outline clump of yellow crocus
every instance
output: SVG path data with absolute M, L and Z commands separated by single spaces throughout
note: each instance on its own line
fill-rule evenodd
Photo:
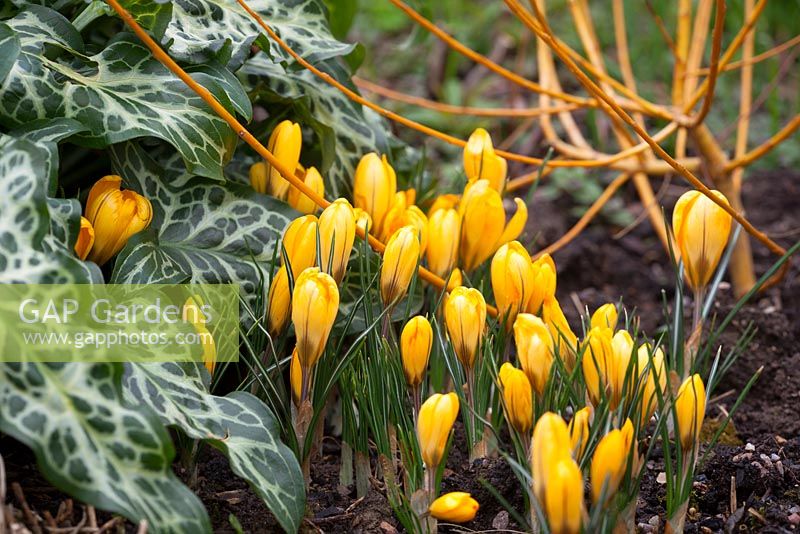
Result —
M 441 278 L 445 278 L 457 264 L 460 235 L 461 221 L 457 211 L 451 208 L 434 211 L 428 219 L 428 237 L 431 246 L 427 247 L 426 252 L 428 267 L 432 272 Z
M 491 279 L 494 296 L 497 304 L 498 315 L 504 323 L 506 330 L 510 330 L 518 314 L 526 309 L 534 284 L 531 258 L 526 249 L 517 241 L 510 241 L 499 248 L 492 259 L 491 266 Z
M 539 315 L 542 311 L 543 304 L 548 299 L 555 299 L 556 287 L 556 267 L 552 257 L 546 253 L 532 262 L 533 281 L 531 294 L 527 309 L 529 313 Z
M 503 395 L 506 418 L 514 429 L 522 436 L 526 437 L 532 426 L 533 412 L 533 403 L 531 385 L 526 375 L 523 371 L 516 368 L 510 363 L 506 362 L 502 365 L 498 376 Z
M 443 458 L 446 445 L 459 411 L 459 402 L 456 394 L 452 392 L 445 394 L 433 394 L 423 403 L 420 409 L 417 422 L 417 437 L 423 462 L 429 471 L 434 472 Z
M 74 246 L 74 250 L 76 254 L 81 260 L 85 260 L 89 253 L 94 243 L 95 237 L 95 232 L 89 220 L 82 216 L 80 219 L 80 226 L 78 235 Z
M 406 206 L 403 192 L 396 195 L 400 200 L 390 211 L 384 220 L 382 240 L 386 240 L 400 228 L 404 226 L 413 226 L 417 231 L 420 242 L 420 254 L 424 254 L 427 247 L 428 239 L 428 217 L 416 206 L 412 205 Z
M 518 358 L 521 366 L 537 394 L 542 395 L 549 377 L 553 361 L 553 345 L 551 336 L 544 322 L 537 316 L 526 313 L 521 313 L 516 318 L 513 329 Z
M 316 212 L 318 207 L 316 203 L 298 189 L 294 187 L 290 187 L 288 193 L 287 201 L 290 206 L 296 210 L 304 214 L 312 214 Z M 311 167 L 305 171 L 304 184 L 314 191 L 318 196 L 324 198 L 324 181 L 317 168 Z
M 732 217 L 718 205 L 699 191 L 693 190 L 685 193 L 680 197 L 673 210 L 673 232 L 684 266 L 684 272 L 688 283 L 695 291 L 702 290 L 709 282 L 725 249 L 730 233 L 732 222 Z M 726 197 L 720 191 L 711 191 L 716 198 L 728 204 Z
M 456 523 L 463 523 L 473 520 L 479 508 L 479 504 L 469 493 L 461 492 L 449 492 L 439 497 L 430 505 L 429 510 L 430 514 L 435 518 L 444 521 Z
M 307 398 L 310 374 L 311 370 L 323 352 L 332 328 L 338 311 L 339 301 L 339 293 L 336 283 L 331 276 L 314 267 L 303 271 L 295 281 L 292 297 L 292 318 L 297 339 L 297 351 L 303 375 L 302 400 Z
M 445 322 L 451 342 L 457 357 L 468 373 L 472 369 L 484 335 L 487 307 L 483 296 L 477 289 L 460 286 L 454 289 L 446 299 L 444 308 Z
M 505 187 L 507 172 L 507 161 L 495 153 L 490 135 L 484 128 L 477 128 L 469 138 L 463 152 L 463 162 L 466 175 L 469 182 L 486 179 L 497 192 L 502 193 Z
M 295 279 L 306 269 L 317 264 L 317 242 L 318 220 L 314 215 L 304 215 L 291 222 L 286 229 L 283 236 L 282 244 L 291 267 L 292 274 Z M 284 257 L 281 253 L 281 263 L 284 264 Z
M 387 242 L 381 266 L 380 279 L 381 296 L 384 306 L 391 307 L 401 300 L 406 294 L 419 261 L 419 254 L 420 246 L 417 231 L 413 226 L 405 226 L 396 231 Z
M 704 419 L 706 404 L 706 394 L 704 384 L 699 374 L 694 374 L 682 383 L 678 391 L 675 401 L 675 410 L 677 418 L 677 428 L 682 449 L 686 452 L 694 450 L 699 440 Z
M 274 337 L 279 335 L 284 329 L 289 320 L 291 305 L 291 299 L 287 267 L 282 265 L 275 273 L 271 282 L 268 297 L 268 331 L 270 335 Z
M 363 209 L 370 215 L 374 227 L 369 230 L 375 235 L 382 235 L 384 218 L 394 203 L 397 190 L 395 171 L 388 162 L 385 155 L 380 157 L 375 153 L 369 153 L 362 157 L 356 169 L 355 174 L 353 193 L 354 207 Z
M 460 248 L 460 255 L 463 267 L 466 272 L 471 272 L 492 255 L 501 245 L 517 238 L 523 231 L 527 218 L 527 208 L 524 202 L 518 198 L 514 199 L 517 209 L 511 219 L 506 223 L 505 212 L 500 194 L 492 188 L 487 180 L 478 180 L 468 184 L 459 205 L 459 213 L 462 218 Z
M 608 328 L 594 327 L 589 331 L 584 342 L 584 352 L 582 360 L 582 368 L 588 396 L 594 406 L 598 406 L 604 397 L 612 397 L 612 386 L 616 372 L 615 366 L 616 362 L 612 346 L 612 331 Z M 611 409 L 617 408 L 612 399 L 611 400 Z
M 86 206 L 85 215 L 88 222 L 94 230 L 94 242 L 87 256 L 88 260 L 103 265 L 123 248 L 130 237 L 148 227 L 153 217 L 152 205 L 148 199 L 134 191 L 121 189 L 122 177 L 114 175 L 107 175 L 94 184 L 89 193 Z
M 321 258 L 320 262 L 323 271 L 331 275 L 339 285 L 344 276 L 355 239 L 355 233 L 356 223 L 354 211 L 347 199 L 339 198 L 330 204 L 321 214 L 318 221 L 319 229 Z
M 302 132 L 299 124 L 284 119 L 273 130 L 269 139 L 267 148 L 274 155 L 276 159 L 292 173 L 298 167 L 302 145 Z M 282 177 L 279 171 L 267 162 L 258 162 L 250 168 L 250 179 L 252 187 L 259 193 L 267 193 L 282 200 L 286 200 L 290 187 L 290 183 Z

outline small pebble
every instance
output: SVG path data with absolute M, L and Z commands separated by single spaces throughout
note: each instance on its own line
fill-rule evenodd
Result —
M 756 450 L 755 446 L 751 443 L 748 442 L 745 446 L 745 450 L 747 451 L 751 451 L 751 452 Z
M 784 467 L 781 461 L 780 460 L 775 463 L 775 466 L 781 477 L 784 477 L 785 472 L 784 471 Z
M 654 515 L 649 519 L 648 524 L 655 528 L 657 530 L 660 525 L 660 518 L 658 515 Z
M 773 453 L 770 456 L 771 460 L 774 461 L 779 461 L 780 459 L 780 458 L 777 454 Z
M 793 513 L 788 517 L 788 521 L 793 525 L 798 526 L 796 525 L 800 525 L 800 514 L 796 513 Z
M 503 510 L 498 513 L 494 518 L 492 522 L 492 527 L 497 530 L 507 530 L 509 523 L 509 515 L 507 511 Z
M 660 472 L 657 477 L 656 482 L 661 485 L 666 484 L 667 479 L 666 478 L 666 473 L 664 472 Z
M 396 534 L 399 532 L 398 531 L 394 526 L 389 523 L 385 521 L 381 522 L 380 527 L 381 531 L 387 534 Z

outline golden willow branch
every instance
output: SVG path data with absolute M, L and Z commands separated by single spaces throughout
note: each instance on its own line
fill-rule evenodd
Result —
M 589 92 L 599 99 L 603 100 L 608 106 L 652 148 L 656 155 L 664 160 L 699 191 L 716 203 L 735 220 L 751 235 L 766 246 L 769 250 L 778 255 L 785 255 L 785 249 L 771 239 L 767 235 L 756 228 L 738 212 L 725 203 L 716 198 L 708 188 L 701 181 L 682 165 L 668 154 L 646 131 L 637 124 L 635 120 L 587 76 L 558 44 L 552 36 L 552 32 L 542 14 L 537 10 L 536 19 L 516 0 L 504 0 L 509 8 L 527 27 L 548 44 L 565 65 Z
M 286 179 L 293 186 L 299 190 L 321 208 L 327 207 L 330 203 L 294 175 L 294 171 L 283 164 L 261 143 L 204 87 L 191 78 L 147 33 L 134 19 L 126 9 L 116 0 L 105 0 L 107 2 L 153 54 L 155 58 L 180 79 L 212 108 L 211 109 L 233 129 L 241 139 L 251 147 Z M 446 282 L 425 268 L 419 267 L 419 277 L 441 289 L 445 288 Z M 385 248 L 385 244 L 373 236 L 365 233 L 362 229 L 357 227 L 356 232 L 359 237 L 367 240 L 371 247 L 378 253 L 382 253 Z M 493 306 L 486 306 L 491 315 L 496 316 L 498 311 Z

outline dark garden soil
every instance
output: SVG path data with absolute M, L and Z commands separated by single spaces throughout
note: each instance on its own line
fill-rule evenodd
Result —
M 763 373 L 733 417 L 733 425 L 707 457 L 696 478 L 687 525 L 687 532 L 762 532 L 779 533 L 800 531 L 800 287 L 800 259 L 795 258 L 781 285 L 757 297 L 743 309 L 722 339 L 723 346 L 730 347 L 751 321 L 758 327 L 751 345 L 718 388 L 708 408 L 708 421 L 719 420 L 729 411 L 738 394 L 756 370 L 763 366 Z M 642 316 L 641 330 L 654 335 L 662 305 L 661 289 L 674 287 L 674 274 L 646 219 L 632 229 L 609 228 L 608 224 L 594 224 L 555 257 L 559 270 L 558 293 L 566 315 L 576 325 L 578 310 L 621 298 L 628 308 L 636 307 Z M 378 481 L 371 480 L 372 489 L 363 499 L 356 499 L 354 486 L 339 486 L 339 441 L 328 437 L 313 467 L 305 529 L 311 532 L 370 532 L 390 534 L 400 528 Z M 480 480 L 487 482 L 518 510 L 522 508 L 522 492 L 509 466 L 501 459 L 489 458 L 470 464 L 463 449 L 463 432 L 458 429 L 443 481 L 443 490 L 470 491 L 482 505 L 478 515 L 465 529 L 504 531 L 518 526 Z M 279 528 L 263 504 L 243 481 L 233 475 L 221 454 L 207 448 L 200 457 L 197 491 L 205 504 L 217 532 L 236 532 L 229 518 L 234 515 L 245 532 L 278 532 Z M 800 173 L 774 170 L 747 180 L 744 195 L 749 220 L 786 247 L 800 238 Z M 76 502 L 67 518 L 66 498 L 40 477 L 31 454 L 8 437 L 0 437 L 0 450 L 7 465 L 8 501 L 20 515 L 24 506 L 10 484 L 19 483 L 33 515 L 57 517 L 61 505 L 60 527 L 79 524 L 85 510 Z M 646 467 L 636 518 L 640 532 L 662 532 L 666 485 L 659 483 L 663 462 L 657 447 Z M 573 201 L 564 197 L 555 201 L 532 201 L 530 235 L 539 234 L 539 245 L 554 241 L 575 221 L 565 216 Z M 720 318 L 735 304 L 729 285 L 722 286 L 715 311 Z M 755 268 L 763 273 L 775 259 L 763 248 L 754 244 Z M 670 207 L 683 188 L 667 187 L 661 203 Z M 112 517 L 97 511 L 99 526 Z M 634 213 L 639 211 L 632 196 L 626 200 Z M 441 532 L 458 532 L 455 527 L 442 526 Z M 126 524 L 125 530 L 133 533 L 136 525 Z

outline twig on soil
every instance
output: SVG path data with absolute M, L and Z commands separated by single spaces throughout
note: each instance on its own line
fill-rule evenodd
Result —
M 87 511 L 89 526 L 95 529 L 98 527 L 95 508 L 93 506 L 89 505 L 86 510 Z
M 35 534 L 42 534 L 42 530 L 39 524 L 39 519 L 32 511 L 28 505 L 21 487 L 19 483 L 15 482 L 11 485 L 14 494 L 19 502 L 26 520 L 34 533 Z
M 738 507 L 737 500 L 737 490 L 736 477 L 731 475 L 730 482 L 730 496 L 729 507 L 731 515 L 735 512 Z
M 148 524 L 146 519 L 142 519 L 139 524 L 137 530 L 137 534 L 147 534 L 148 528 Z

